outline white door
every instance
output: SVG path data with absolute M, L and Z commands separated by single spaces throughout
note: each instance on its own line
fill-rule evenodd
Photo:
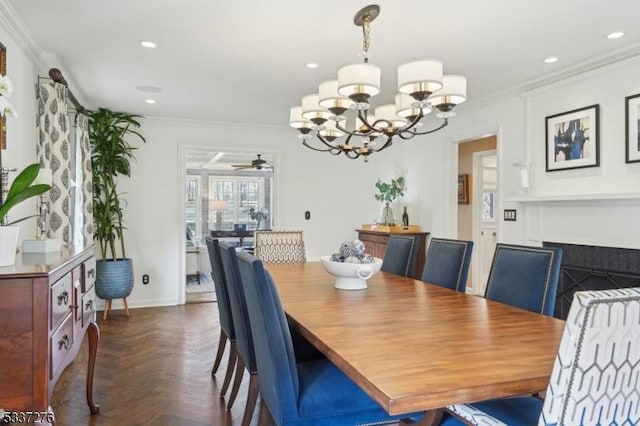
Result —
M 477 152 L 473 154 L 473 175 L 474 179 L 473 186 L 473 218 L 472 222 L 474 239 L 473 274 L 473 293 L 480 295 L 484 294 L 498 235 L 498 179 L 497 158 L 495 150 Z

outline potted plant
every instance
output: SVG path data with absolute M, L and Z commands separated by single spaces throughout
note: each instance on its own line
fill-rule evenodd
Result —
M 97 243 L 99 252 L 96 268 L 96 294 L 109 302 L 113 299 L 126 299 L 133 289 L 134 280 L 132 260 L 127 258 L 123 236 L 124 227 L 123 209 L 125 202 L 122 193 L 117 190 L 118 176 L 131 177 L 131 160 L 135 159 L 134 152 L 137 148 L 133 147 L 126 139 L 132 136 L 138 138 L 143 142 L 147 141 L 137 130 L 140 126 L 139 115 L 113 111 L 102 108 L 89 113 L 89 137 L 92 150 L 94 239 Z
M 257 222 L 256 227 L 257 230 L 260 230 L 262 221 L 266 221 L 268 217 L 268 211 L 264 208 L 256 210 L 254 206 L 249 209 L 249 216 L 251 220 L 255 220 Z
M 19 229 L 16 224 L 31 217 L 38 216 L 34 214 L 9 222 L 7 218 L 8 212 L 14 207 L 20 203 L 32 197 L 37 196 L 51 189 L 51 185 L 41 184 L 34 184 L 40 169 L 39 164 L 35 163 L 25 168 L 15 179 L 9 189 L 6 199 L 2 201 L 0 196 L 0 266 L 14 265 Z
M 398 197 L 404 195 L 404 177 L 399 177 L 395 179 L 392 179 L 389 184 L 378 179 L 375 186 L 378 191 L 374 198 L 385 203 L 383 210 L 381 221 L 381 225 L 394 225 L 395 221 L 390 204 Z

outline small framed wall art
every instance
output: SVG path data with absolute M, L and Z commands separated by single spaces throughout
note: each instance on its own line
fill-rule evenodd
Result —
M 457 191 L 458 199 L 458 204 L 469 204 L 469 174 L 458 175 Z
M 640 94 L 625 97 L 626 103 L 625 111 L 626 143 L 626 163 L 640 162 Z
M 546 117 L 546 172 L 599 166 L 599 104 L 586 107 Z

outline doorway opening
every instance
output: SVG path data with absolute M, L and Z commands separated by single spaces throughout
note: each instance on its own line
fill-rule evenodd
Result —
M 253 242 L 253 232 L 257 229 L 270 229 L 273 222 L 274 203 L 273 196 L 273 154 L 269 153 L 231 152 L 222 151 L 207 147 L 191 147 L 184 150 L 185 175 L 184 179 L 185 191 L 184 216 L 186 241 L 184 255 L 185 303 L 216 301 L 215 287 L 211 274 L 211 266 L 205 240 L 207 236 L 227 240 L 246 250 L 251 250 Z
M 468 186 L 469 190 L 468 204 L 458 203 L 458 239 L 474 241 L 474 248 L 467 283 L 467 292 L 479 295 L 483 295 L 493 255 L 498 238 L 498 208 L 499 204 L 497 146 L 497 139 L 496 135 L 492 135 L 458 144 L 458 173 L 463 176 L 467 175 Z

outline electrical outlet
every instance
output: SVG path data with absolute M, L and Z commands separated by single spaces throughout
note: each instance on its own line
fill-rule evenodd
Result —
M 305 211 L 305 218 L 306 220 L 310 220 L 311 216 L 311 215 L 310 211 Z
M 149 276 L 148 274 L 144 274 L 142 277 L 142 283 L 145 285 L 149 284 Z

